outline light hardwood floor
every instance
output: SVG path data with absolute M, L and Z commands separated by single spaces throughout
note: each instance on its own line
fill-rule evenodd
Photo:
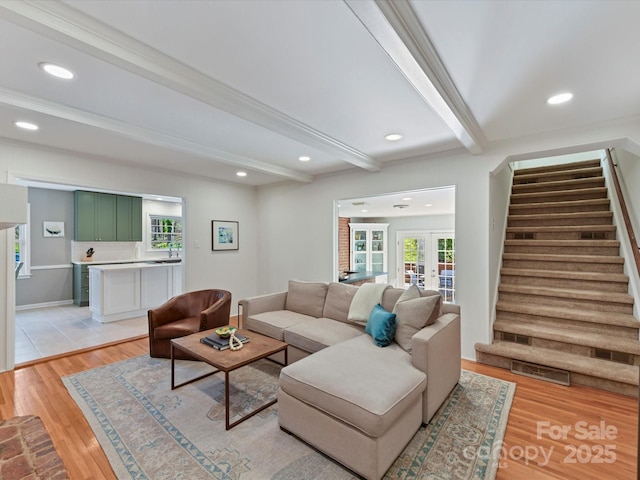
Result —
M 638 412 L 638 400 L 583 387 L 565 387 L 519 376 L 501 369 L 463 361 L 463 368 L 518 383 L 505 437 L 501 466 L 496 480 L 599 480 L 606 479 L 627 480 L 636 479 Z M 82 353 L 56 358 L 13 371 L 0 374 L 0 420 L 14 416 L 33 414 L 41 417 L 73 480 L 88 479 L 116 479 L 104 454 L 83 415 L 68 394 L 60 377 L 140 355 L 148 354 L 148 339 L 139 339 Z M 566 434 L 555 435 L 564 427 Z

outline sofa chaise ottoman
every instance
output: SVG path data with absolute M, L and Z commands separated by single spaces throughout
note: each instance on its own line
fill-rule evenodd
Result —
M 441 295 L 434 291 L 421 291 L 415 286 L 405 290 L 384 285 L 355 287 L 348 284 L 290 281 L 288 291 L 241 300 L 243 327 L 288 342 L 290 364 L 281 369 L 278 410 L 280 426 L 365 478 L 380 479 L 423 423 L 427 423 L 457 383 L 460 375 L 460 319 L 458 306 L 443 304 Z M 377 345 L 379 339 L 369 329 L 373 311 L 363 298 L 372 303 L 371 291 L 379 302 L 374 309 L 397 323 L 393 338 L 385 347 Z

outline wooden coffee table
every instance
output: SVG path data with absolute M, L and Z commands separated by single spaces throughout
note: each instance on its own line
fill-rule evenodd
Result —
M 228 430 L 251 417 L 275 403 L 277 399 L 272 400 L 234 422 L 230 424 L 229 417 L 229 372 L 247 365 L 281 351 L 285 351 L 285 366 L 288 362 L 287 353 L 287 343 L 247 330 L 237 330 L 238 333 L 250 339 L 242 349 L 235 351 L 229 350 L 218 350 L 200 342 L 200 339 L 208 335 L 215 335 L 215 328 L 171 340 L 171 390 L 180 387 L 217 373 L 221 371 L 225 373 L 225 426 Z M 217 370 L 179 384 L 175 385 L 175 366 L 174 349 L 178 349 L 189 356 L 213 366 Z

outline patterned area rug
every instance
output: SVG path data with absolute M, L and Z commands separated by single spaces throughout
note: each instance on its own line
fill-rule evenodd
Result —
M 295 438 L 279 430 L 276 404 L 230 430 L 225 432 L 224 411 L 224 377 L 221 373 L 170 391 L 170 361 L 142 356 L 63 378 L 66 387 L 85 415 L 119 479 L 220 479 L 282 480 L 323 479 L 350 480 L 353 474 Z M 495 478 L 501 445 L 516 384 L 462 370 L 461 381 L 427 427 L 421 427 L 404 451 L 387 473 L 384 479 L 490 480 Z M 231 420 L 276 396 L 279 365 L 264 360 L 230 373 Z M 210 367 L 197 362 L 177 361 L 176 379 L 178 383 L 206 372 Z

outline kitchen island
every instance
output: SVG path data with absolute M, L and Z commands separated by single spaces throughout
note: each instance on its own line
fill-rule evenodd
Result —
M 344 278 L 339 279 L 340 283 L 348 283 L 354 285 L 361 285 L 364 283 L 387 283 L 387 272 L 380 272 L 364 271 L 362 272 L 354 272 L 350 273 Z
M 88 267 L 89 273 L 89 308 L 92 313 L 92 318 L 103 323 L 146 315 L 148 310 L 159 306 L 174 296 L 182 293 L 182 263 L 174 263 L 139 262 L 140 263 L 92 265 Z

